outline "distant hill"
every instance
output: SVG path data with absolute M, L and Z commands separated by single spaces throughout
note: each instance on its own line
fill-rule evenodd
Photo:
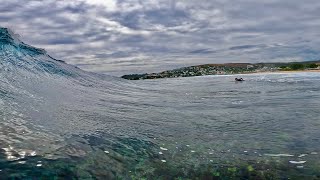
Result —
M 319 68 L 320 64 L 320 60 L 318 61 L 291 62 L 285 63 L 280 62 L 278 63 L 237 63 L 215 64 L 206 64 L 186 67 L 155 73 L 135 74 L 123 75 L 122 78 L 130 80 L 155 79 L 162 78 L 190 77 L 191 76 L 217 75 L 236 74 L 252 73 L 259 72 L 267 72 L 286 71 L 299 70 L 314 69 Z

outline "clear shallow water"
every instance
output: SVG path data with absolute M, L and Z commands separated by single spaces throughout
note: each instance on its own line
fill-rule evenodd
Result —
M 2 42 L 0 57 L 1 64 L 0 81 L 0 176 L 4 178 L 36 178 L 113 179 L 117 178 L 124 179 L 146 178 L 151 179 L 197 178 L 202 179 L 217 177 L 228 179 L 263 177 L 267 179 L 291 178 L 319 178 L 319 130 L 320 123 L 318 113 L 320 105 L 320 74 L 314 73 L 243 75 L 245 82 L 233 82 L 234 76 L 216 76 L 138 81 L 128 81 L 113 77 L 89 73 L 53 59 L 37 48 L 20 46 L 22 42 Z

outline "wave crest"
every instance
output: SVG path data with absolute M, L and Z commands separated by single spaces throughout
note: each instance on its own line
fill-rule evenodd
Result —
M 18 35 L 13 33 L 14 32 L 7 28 L 0 27 L 0 42 L 1 46 L 5 45 L 9 45 L 14 46 L 18 50 L 22 51 L 26 51 L 34 55 L 42 55 L 46 54 L 46 51 L 43 49 L 34 47 L 24 43 L 18 38 Z

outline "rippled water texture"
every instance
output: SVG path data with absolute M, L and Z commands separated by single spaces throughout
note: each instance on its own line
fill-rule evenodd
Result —
M 133 179 L 146 178 L 151 179 L 198 178 L 202 179 L 211 178 L 231 179 L 263 177 L 267 179 L 292 177 L 305 178 L 320 178 L 319 141 L 320 73 L 265 74 L 244 75 L 245 82 L 233 82 L 234 76 L 215 76 L 137 81 L 128 81 L 113 77 L 89 73 L 51 58 L 42 50 L 24 44 L 14 39 L 9 31 L 0 28 L 0 133 L 0 177 L 21 179 L 42 177 L 49 179 L 67 178 L 82 179 Z

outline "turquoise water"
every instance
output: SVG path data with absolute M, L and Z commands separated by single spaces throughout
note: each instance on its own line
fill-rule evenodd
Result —
M 6 29 L 1 29 L 0 38 L 0 158 L 0 177 L 22 179 L 139 179 L 197 179 L 243 179 L 320 178 L 319 157 L 320 149 L 319 136 L 320 74 L 316 73 L 266 74 L 242 75 L 246 82 L 233 82 L 235 76 L 214 76 L 136 81 L 128 81 L 114 77 L 86 72 L 51 58 L 43 50 L 28 46 L 19 41 Z

